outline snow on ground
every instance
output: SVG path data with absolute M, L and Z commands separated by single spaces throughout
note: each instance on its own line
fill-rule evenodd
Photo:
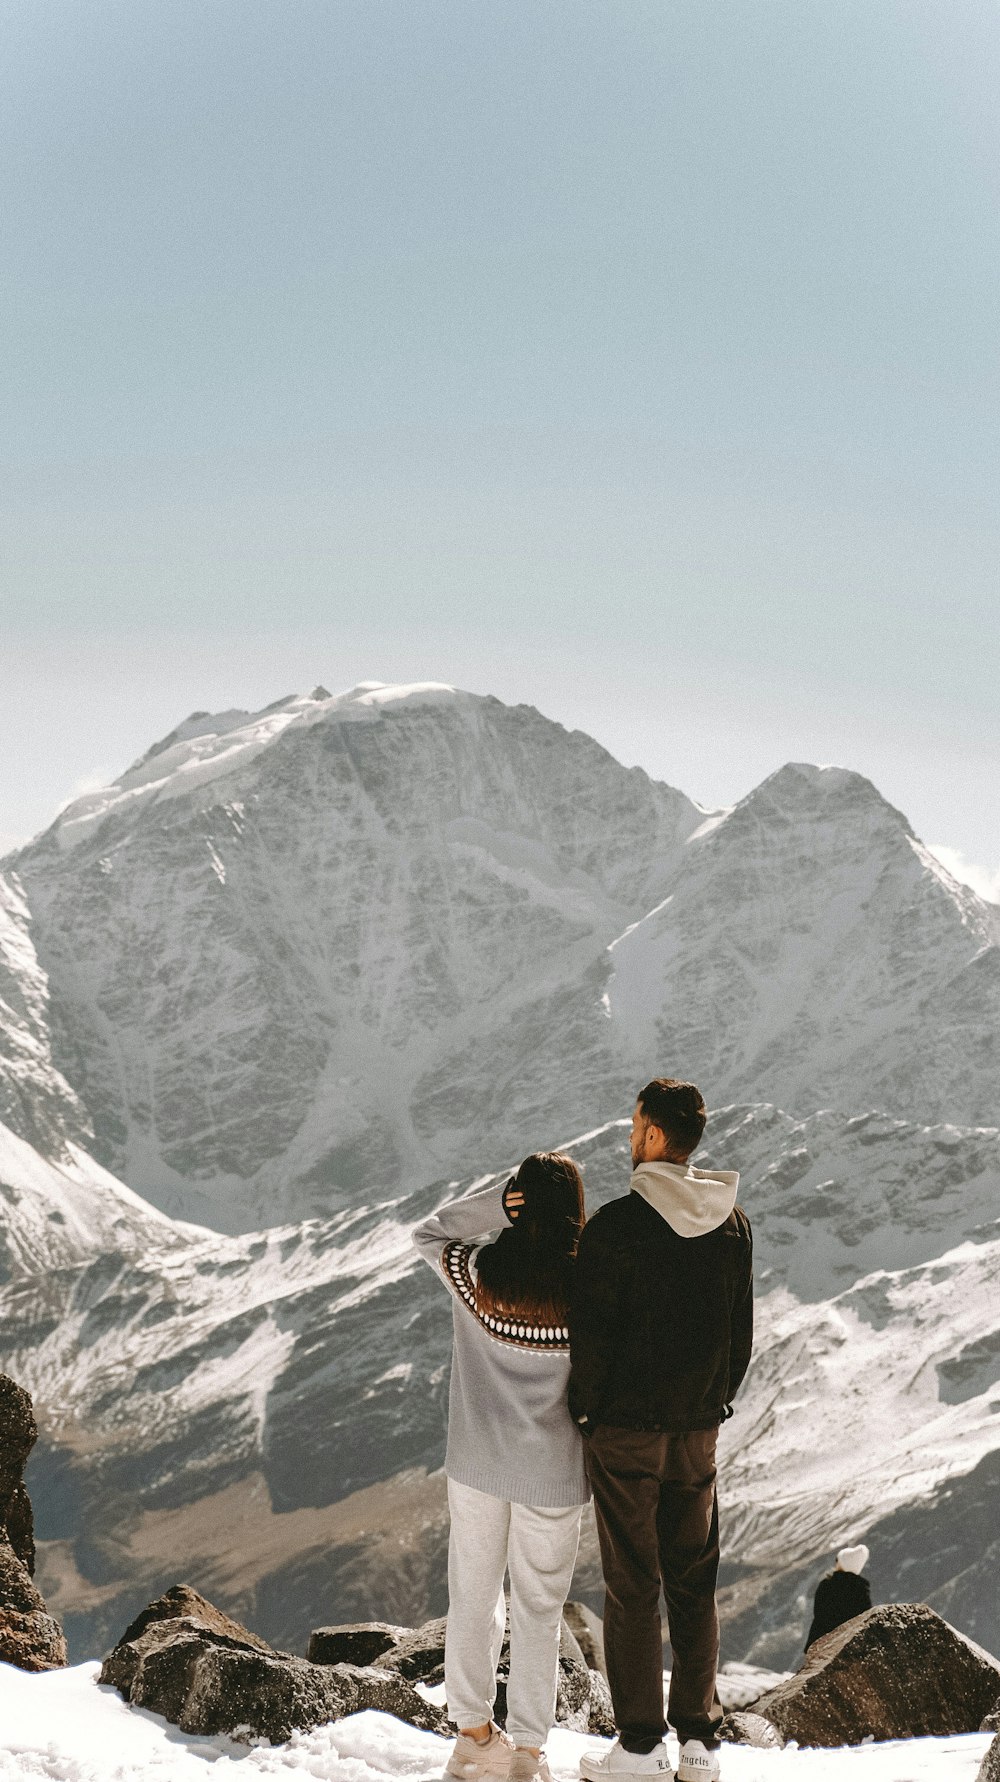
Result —
M 47 1782 L 252 1782 L 256 1777 L 303 1776 L 326 1782 L 386 1782 L 399 1777 L 424 1782 L 440 1777 L 449 1749 L 447 1740 L 415 1730 L 385 1714 L 367 1712 L 295 1737 L 283 1746 L 245 1748 L 224 1737 L 204 1738 L 184 1735 L 160 1717 L 128 1707 L 113 1689 L 97 1685 L 98 1664 L 93 1661 L 70 1669 L 34 1676 L 0 1664 L 0 1782 L 37 1778 Z M 728 1746 L 724 1754 L 724 1782 L 973 1782 L 990 1735 L 974 1735 L 821 1751 L 764 1752 Z M 583 1750 L 601 1742 L 557 1729 L 547 1747 L 555 1782 L 572 1782 Z

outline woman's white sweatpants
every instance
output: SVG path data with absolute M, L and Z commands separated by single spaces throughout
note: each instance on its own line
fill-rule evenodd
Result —
M 577 1557 L 582 1507 L 540 1508 L 508 1502 L 448 1479 L 448 1493 L 451 1522 L 449 1546 L 449 1600 L 445 1652 L 445 1682 L 449 1717 L 461 1729 L 489 1723 L 494 1708 L 497 1666 L 505 1629 L 504 1573 L 510 1576 L 510 1659 L 507 1730 L 516 1745 L 542 1748 L 555 1720 L 560 1624 Z

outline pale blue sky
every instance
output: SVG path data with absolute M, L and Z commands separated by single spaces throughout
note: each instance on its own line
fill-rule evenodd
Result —
M 998 672 L 998 241 L 1000 10 L 971 0 L 604 0 L 269 0 L 0 0 L 0 163 L 3 169 L 0 393 L 3 651 L 0 667 L 0 834 L 12 840 L 39 826 L 81 779 L 115 771 L 193 707 L 256 705 L 318 681 L 439 678 L 538 705 L 710 803 L 732 799 L 787 757 L 842 761 L 868 772 L 931 842 L 948 843 L 992 871 L 1000 864 Z

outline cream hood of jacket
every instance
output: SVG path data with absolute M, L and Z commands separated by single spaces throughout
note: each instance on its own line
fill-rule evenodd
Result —
M 723 1224 L 735 1206 L 740 1175 L 737 1171 L 699 1169 L 689 1164 L 656 1161 L 640 1163 L 633 1171 L 631 1185 L 663 1218 L 680 1237 L 689 1238 L 704 1235 Z

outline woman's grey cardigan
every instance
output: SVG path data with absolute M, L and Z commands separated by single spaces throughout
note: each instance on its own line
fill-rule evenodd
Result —
M 567 1330 L 557 1327 L 540 1327 L 488 1319 L 475 1308 L 475 1253 L 480 1242 L 508 1225 L 500 1187 L 490 1187 L 445 1206 L 415 1229 L 412 1240 L 452 1293 L 454 1334 L 445 1471 L 451 1479 L 505 1501 L 545 1508 L 571 1507 L 589 1499 L 580 1432 L 570 1419 L 566 1399 L 570 1362 Z

